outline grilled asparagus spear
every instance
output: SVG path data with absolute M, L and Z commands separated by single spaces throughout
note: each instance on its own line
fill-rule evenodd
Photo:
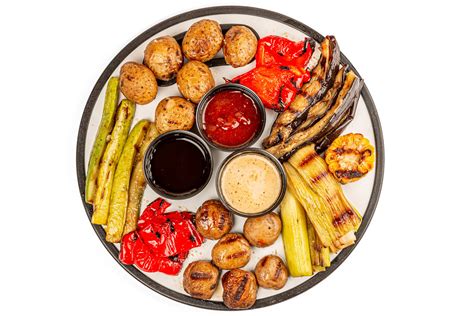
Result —
M 85 198 L 86 202 L 92 204 L 94 201 L 95 195 L 97 188 L 97 181 L 99 170 L 100 161 L 107 144 L 107 137 L 113 129 L 115 113 L 117 108 L 119 95 L 119 80 L 116 76 L 109 79 L 107 86 L 103 110 L 103 111 L 101 120 L 90 156 L 85 187 Z
M 99 171 L 97 181 L 97 190 L 94 202 L 94 211 L 92 217 L 92 223 L 95 224 L 106 225 L 108 217 L 110 198 L 115 170 L 126 140 L 135 111 L 135 104 L 129 100 L 122 100 L 117 111 L 115 123 L 110 139 L 107 145 L 103 156 L 100 163 Z

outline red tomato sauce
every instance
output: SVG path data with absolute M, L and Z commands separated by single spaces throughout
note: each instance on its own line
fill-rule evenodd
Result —
M 256 133 L 260 130 L 261 124 L 261 117 L 257 107 L 254 102 L 250 97 L 239 91 L 225 90 L 215 94 L 210 100 L 207 105 L 203 116 L 204 130 L 208 138 L 213 142 L 219 145 L 234 147 L 240 146 L 253 138 Z

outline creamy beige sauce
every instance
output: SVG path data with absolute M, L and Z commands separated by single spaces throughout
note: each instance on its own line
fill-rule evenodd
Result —
M 241 212 L 246 213 L 258 213 L 268 209 L 278 199 L 282 185 L 280 174 L 277 168 L 271 160 L 259 154 L 250 153 L 238 156 L 229 161 L 222 172 L 221 179 L 221 188 L 223 196 L 227 203 Z

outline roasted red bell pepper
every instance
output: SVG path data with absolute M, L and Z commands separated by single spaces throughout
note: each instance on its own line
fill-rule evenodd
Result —
M 123 237 L 121 247 L 119 259 L 125 264 L 134 264 L 143 271 L 148 272 L 161 272 L 173 275 L 178 274 L 187 255 L 189 250 L 193 248 L 201 245 L 204 239 L 197 231 L 194 225 L 194 215 L 189 212 L 177 212 L 177 211 L 165 213 L 170 204 L 164 200 L 160 198 L 148 205 L 140 217 L 137 230 L 128 234 Z
M 256 68 L 244 74 L 232 79 L 232 81 L 246 86 L 251 89 L 259 96 L 266 107 L 278 111 L 284 111 L 294 99 L 304 83 L 310 80 L 310 74 L 306 67 L 312 55 L 313 51 L 309 38 L 299 42 L 294 42 L 285 38 L 274 36 L 268 36 L 259 40 L 257 49 L 256 60 Z
M 256 59 L 256 63 L 257 67 L 262 66 L 277 65 L 292 66 L 304 70 L 308 63 L 312 55 L 313 51 L 310 39 L 306 37 L 305 41 L 295 42 L 285 38 L 277 36 L 268 36 L 259 40 L 257 48 Z

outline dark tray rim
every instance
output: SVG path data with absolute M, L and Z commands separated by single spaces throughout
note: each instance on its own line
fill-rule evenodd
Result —
M 121 62 L 138 46 L 155 34 L 178 23 L 204 16 L 222 14 L 240 14 L 257 16 L 277 21 L 297 29 L 320 42 L 325 38 L 323 36 L 308 26 L 300 22 L 282 14 L 264 9 L 254 7 L 238 6 L 215 6 L 185 12 L 165 20 L 153 26 L 135 38 L 117 54 L 104 70 L 96 83 L 87 101 L 81 120 L 78 134 L 76 152 L 76 168 L 80 194 L 86 213 L 90 220 L 92 213 L 92 207 L 85 202 L 85 145 L 88 127 L 94 105 L 104 85 Z M 262 299 L 258 299 L 252 309 L 269 306 L 287 300 L 308 290 L 323 280 L 340 266 L 355 248 L 362 238 L 373 216 L 381 193 L 384 171 L 384 143 L 381 125 L 374 102 L 366 85 L 365 84 L 361 94 L 368 110 L 374 131 L 377 156 L 376 160 L 375 177 L 370 199 L 360 227 L 357 233 L 357 239 L 355 245 L 342 250 L 332 262 L 330 267 L 325 272 L 320 272 L 301 284 L 287 291 Z M 207 301 L 198 299 L 179 293 L 159 284 L 151 279 L 135 267 L 122 264 L 118 258 L 119 252 L 114 244 L 106 242 L 104 229 L 97 225 L 91 225 L 106 249 L 122 267 L 135 278 L 152 290 L 178 302 L 197 307 L 216 310 L 230 310 L 221 302 Z M 342 61 L 350 66 L 355 73 L 360 76 L 358 72 L 346 57 L 341 53 Z

